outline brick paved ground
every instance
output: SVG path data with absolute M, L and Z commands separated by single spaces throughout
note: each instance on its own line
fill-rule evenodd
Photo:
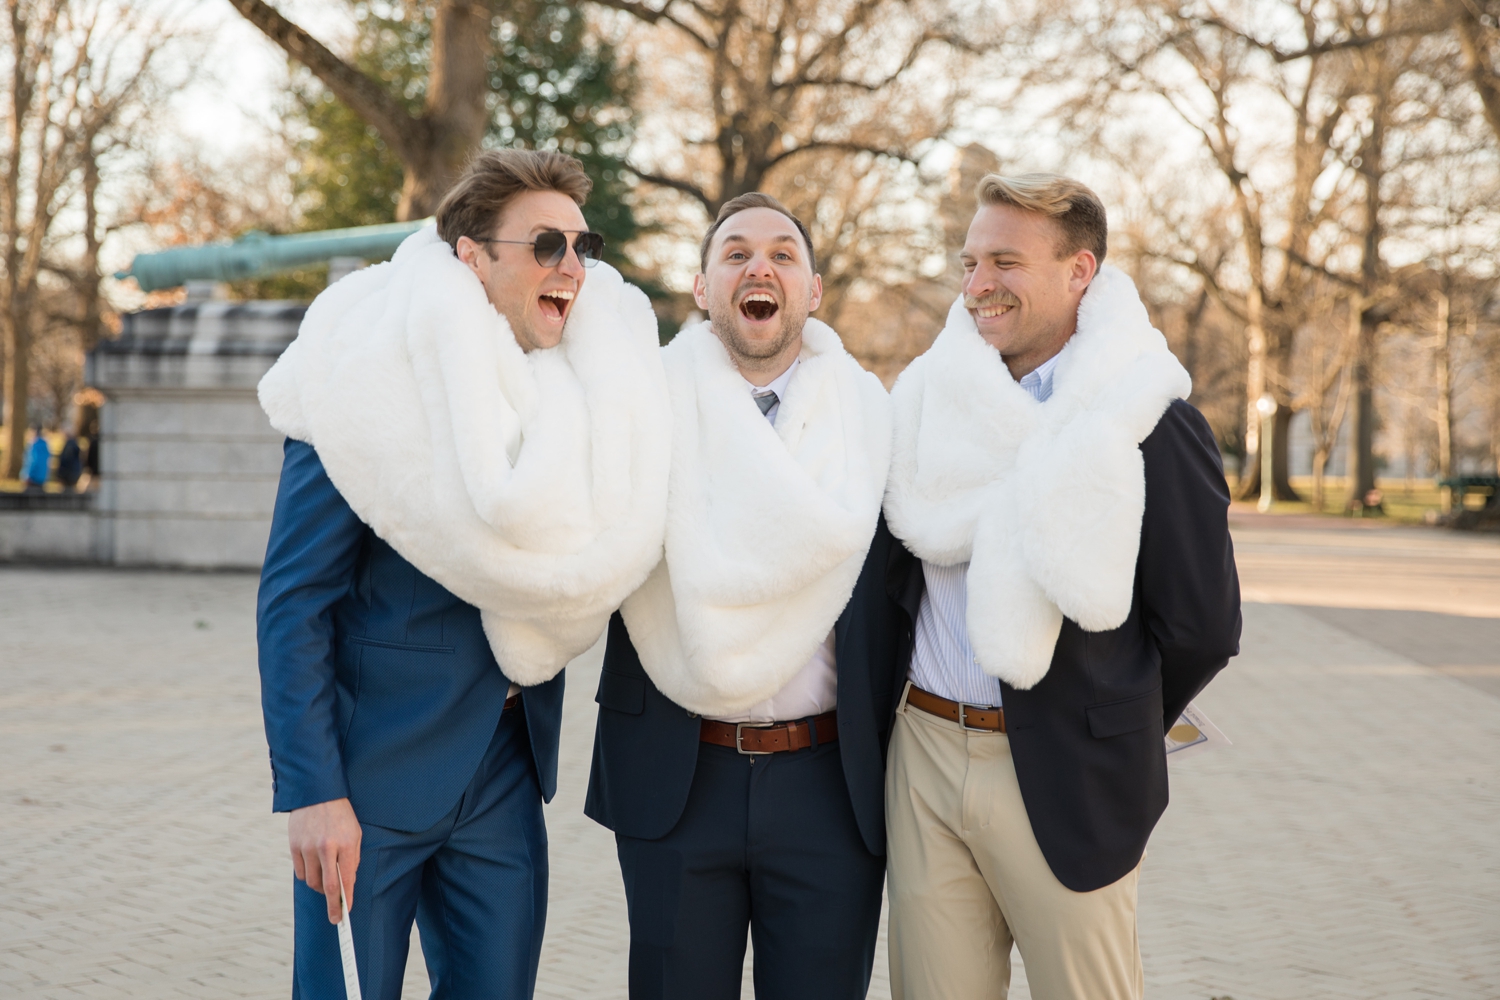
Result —
M 1295 528 L 1238 516 L 1236 534 L 1247 596 L 1245 652 L 1199 701 L 1236 745 L 1173 765 L 1173 802 L 1151 845 L 1142 888 L 1142 932 L 1149 996 L 1165 998 L 1500 998 L 1500 579 L 1500 540 L 1462 538 L 1419 529 Z M 267 815 L 268 782 L 253 660 L 253 576 L 0 568 L 0 890 L 0 997 L 274 997 L 288 995 L 290 938 L 284 819 Z M 624 996 L 624 911 L 610 837 L 581 816 L 598 664 L 595 656 L 571 668 L 560 794 L 548 811 L 553 870 L 551 913 L 538 995 L 559 998 Z M 425 996 L 420 960 L 414 955 L 406 995 Z M 872 997 L 887 997 L 881 954 Z M 1011 996 L 1027 996 L 1022 974 Z

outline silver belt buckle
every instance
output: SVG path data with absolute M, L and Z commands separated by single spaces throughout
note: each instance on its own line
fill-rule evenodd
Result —
M 974 704 L 959 702 L 960 714 L 959 720 L 961 728 L 967 731 L 988 733 L 995 731 L 976 726 L 969 726 L 967 723 L 967 710 L 972 707 L 978 711 L 986 711 L 993 710 L 988 707 Z
M 743 732 L 745 728 L 760 729 L 768 729 L 773 727 L 765 725 L 742 722 L 736 724 L 735 748 L 739 754 L 750 756 L 763 755 L 769 755 L 775 751 L 747 751 L 742 748 Z

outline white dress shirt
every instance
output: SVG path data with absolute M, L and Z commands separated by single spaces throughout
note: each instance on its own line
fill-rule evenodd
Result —
M 775 694 L 739 715 L 723 718 L 718 721 L 762 723 L 790 721 L 823 714 L 834 709 L 837 702 L 837 680 L 834 633 L 831 629 L 828 635 L 808 663 Z M 758 395 L 769 389 L 777 394 L 778 400 L 764 415 L 773 425 L 793 374 L 800 363 L 800 357 L 783 373 L 764 387 L 745 382 L 752 395 Z
M 909 676 L 915 686 L 950 700 L 980 706 L 999 706 L 1003 703 L 1000 682 L 983 671 L 977 663 L 966 627 L 968 563 L 940 567 L 924 560 L 922 564 L 925 587 L 915 628 L 913 656 Z M 1018 382 L 1037 402 L 1045 402 L 1053 392 L 1053 375 L 1059 355 L 1055 355 Z

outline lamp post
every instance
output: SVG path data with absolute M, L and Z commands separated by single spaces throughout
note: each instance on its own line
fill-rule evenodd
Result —
M 1261 512 L 1266 512 L 1271 509 L 1274 498 L 1274 442 L 1273 438 L 1274 418 L 1277 408 L 1277 404 L 1273 397 L 1266 393 L 1257 400 L 1256 407 L 1260 417 L 1260 430 L 1258 446 L 1260 462 L 1260 497 L 1256 508 Z

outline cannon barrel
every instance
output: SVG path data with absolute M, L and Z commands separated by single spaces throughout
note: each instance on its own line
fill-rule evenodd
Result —
M 281 236 L 251 233 L 231 243 L 176 248 L 135 256 L 128 270 L 115 273 L 118 279 L 134 277 L 143 292 L 175 287 L 190 281 L 232 281 L 262 277 L 339 257 L 387 259 L 407 236 L 428 224 L 432 219 Z

